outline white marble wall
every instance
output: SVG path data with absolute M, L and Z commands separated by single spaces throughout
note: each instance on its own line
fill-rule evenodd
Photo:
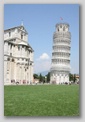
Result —
M 5 86 L 7 84 L 11 85 L 9 84 L 12 84 L 11 81 L 12 80 L 14 79 L 16 83 L 17 80 L 19 83 L 19 84 L 23 84 L 23 81 L 26 81 L 25 84 L 28 84 L 28 80 L 29 81 L 33 82 L 33 64 L 32 66 L 33 60 L 33 52 L 31 48 L 30 49 L 31 49 L 31 53 L 30 54 L 29 48 L 29 46 L 21 44 L 18 43 L 25 41 L 27 42 L 27 38 L 28 36 L 26 33 L 23 39 L 25 40 L 21 40 L 21 34 L 20 36 L 21 31 L 20 30 L 18 34 L 18 30 L 16 29 L 13 30 L 11 30 L 11 35 L 9 38 L 9 30 L 5 31 L 4 36 L 4 42 L 5 40 L 4 47 L 4 82 Z M 14 40 L 11 38 L 17 38 L 15 40 L 17 41 L 15 42 L 11 42 L 14 44 L 10 44 L 12 43 L 7 39 L 11 39 Z M 11 60 L 9 61 L 8 62 L 8 57 Z M 31 62 L 31 65 L 28 64 Z M 19 45 L 20 49 L 18 47 Z M 31 58 L 30 59 L 30 60 L 27 59 Z
M 12 28 L 12 29 L 5 31 L 4 32 L 4 40 L 6 40 L 16 38 L 18 43 L 19 42 L 20 42 L 22 30 L 20 30 L 20 28 L 18 32 L 18 28 Z M 28 40 L 28 35 L 25 33 L 23 33 L 23 40 L 27 42 Z M 10 37 L 9 35 L 10 32 Z
M 54 80 L 56 84 L 60 84 L 69 83 L 69 75 L 67 74 L 68 75 L 64 74 L 61 74 L 57 75 L 59 74 L 54 75 L 54 73 L 51 77 L 51 82 L 52 84 Z
M 67 82 L 68 84 L 69 80 L 69 76 L 68 75 L 70 71 L 70 43 L 71 35 L 69 31 L 69 25 L 66 23 L 60 23 L 56 25 L 56 30 L 53 35 L 53 44 L 52 59 L 51 70 L 51 74 L 50 79 L 51 77 L 51 83 L 55 81 L 57 85 L 58 84 L 61 84 Z M 53 73 L 54 71 L 54 75 Z M 60 73 L 57 73 L 58 72 Z M 61 73 L 62 72 L 64 73 Z

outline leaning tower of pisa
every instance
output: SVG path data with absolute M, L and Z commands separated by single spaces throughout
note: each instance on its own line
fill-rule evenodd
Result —
M 66 82 L 69 83 L 69 79 L 70 67 L 70 47 L 71 49 L 70 45 L 71 39 L 71 35 L 69 31 L 69 24 L 65 23 L 58 23 L 60 24 L 56 24 L 56 30 L 53 35 L 53 43 L 52 56 L 51 69 L 50 73 L 51 71 L 50 76 L 50 82 L 53 83 L 59 84 L 66 83 Z

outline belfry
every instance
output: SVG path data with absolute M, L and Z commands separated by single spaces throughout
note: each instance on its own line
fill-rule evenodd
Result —
M 60 23 L 56 24 L 56 30 L 53 35 L 53 42 L 52 57 L 51 68 L 50 79 L 50 83 L 61 84 L 65 83 L 69 83 L 69 79 L 70 67 L 70 50 L 71 46 L 70 48 L 71 37 L 71 33 L 69 31 L 69 24 L 65 23 Z

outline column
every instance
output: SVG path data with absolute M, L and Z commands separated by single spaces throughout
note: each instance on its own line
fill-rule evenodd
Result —
M 11 61 L 12 60 L 8 61 L 8 66 L 7 71 L 8 69 L 7 78 L 10 85 L 11 83 Z
M 31 65 L 31 81 L 33 84 L 33 62 Z
M 16 83 L 16 78 L 17 66 L 16 59 L 14 62 L 14 70 L 13 68 L 14 72 L 13 76 L 14 74 L 14 79 Z
M 4 54 L 8 54 L 8 42 L 4 42 Z
M 63 77 L 61 73 L 61 85 L 63 82 Z
M 4 63 L 4 84 L 6 84 L 7 80 L 7 60 L 5 60 Z
M 11 80 L 14 80 L 14 61 L 13 60 L 15 59 L 12 59 L 11 64 Z
M 19 80 L 19 64 L 17 62 L 16 69 L 16 82 L 20 81 Z
M 30 65 L 30 61 L 29 63 L 29 85 L 30 83 L 30 79 L 31 81 L 30 76 L 30 69 L 31 71 Z
M 57 75 L 57 84 L 59 84 L 59 75 Z
M 21 84 L 23 84 L 23 65 L 22 63 L 21 70 Z

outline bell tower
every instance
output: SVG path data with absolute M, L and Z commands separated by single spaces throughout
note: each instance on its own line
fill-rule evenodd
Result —
M 65 23 L 58 23 L 60 24 L 56 24 L 56 30 L 53 35 L 53 43 L 52 52 L 51 71 L 50 75 L 51 83 L 59 84 L 68 83 L 69 83 L 69 79 L 70 67 L 70 47 L 71 49 L 70 45 L 71 39 L 71 35 L 69 31 L 69 24 Z

